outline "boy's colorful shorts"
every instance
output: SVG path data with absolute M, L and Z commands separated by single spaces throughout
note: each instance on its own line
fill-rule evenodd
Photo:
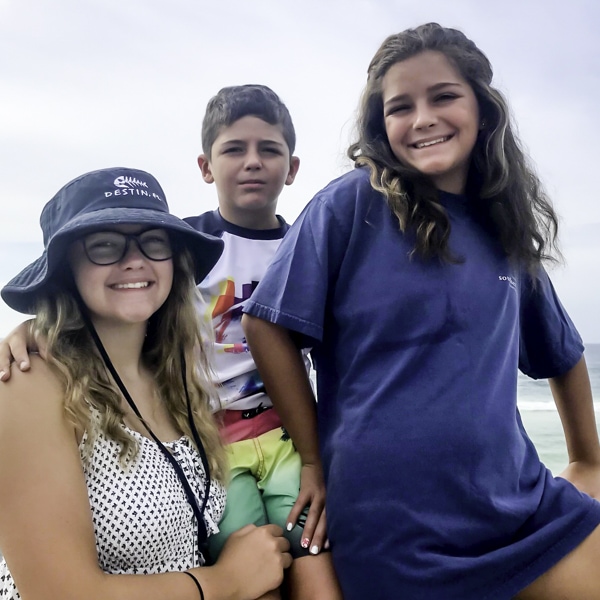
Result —
M 299 493 L 301 464 L 300 457 L 287 433 L 283 427 L 279 427 L 257 437 L 231 443 L 227 447 L 230 469 L 230 478 L 227 494 L 227 502 L 223 518 L 219 524 L 220 533 L 209 537 L 209 545 L 211 557 L 216 559 L 229 535 L 248 524 L 262 525 L 274 523 L 282 527 L 291 547 L 290 551 L 293 557 L 306 556 L 310 552 L 301 546 L 305 513 L 291 531 L 287 531 L 286 526 L 289 513 Z

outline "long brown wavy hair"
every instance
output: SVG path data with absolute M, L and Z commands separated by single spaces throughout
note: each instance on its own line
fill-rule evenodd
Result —
M 178 429 L 193 440 L 188 420 L 186 398 L 182 373 L 182 357 L 186 362 L 187 382 L 195 425 L 205 448 L 212 476 L 223 481 L 226 473 L 226 461 L 223 447 L 211 410 L 211 404 L 216 398 L 216 391 L 211 382 L 212 376 L 206 350 L 207 336 L 211 335 L 210 328 L 200 320 L 196 304 L 201 301 L 193 280 L 193 262 L 187 250 L 178 250 L 174 245 L 174 268 L 172 288 L 164 304 L 149 320 L 146 339 L 142 350 L 145 363 L 154 375 L 158 395 L 165 404 Z M 91 449 L 95 427 L 121 445 L 120 458 L 123 467 L 137 455 L 137 442 L 122 426 L 124 416 L 121 394 L 109 376 L 81 315 L 70 275 L 54 285 L 52 292 L 38 302 L 36 317 L 32 323 L 32 334 L 47 340 L 48 363 L 64 386 L 64 406 L 67 418 L 79 431 L 87 431 L 87 453 Z M 95 413 L 99 416 L 99 423 L 92 422 Z
M 348 148 L 348 155 L 358 167 L 369 168 L 371 186 L 384 195 L 402 230 L 413 229 L 416 238 L 415 252 L 425 258 L 437 257 L 443 261 L 456 262 L 448 247 L 450 224 L 445 210 L 438 200 L 438 192 L 430 179 L 409 166 L 400 163 L 391 150 L 385 130 L 382 93 L 382 80 L 391 66 L 425 51 L 442 52 L 472 88 L 477 99 L 483 125 L 473 150 L 465 193 L 472 199 L 480 220 L 492 233 L 510 259 L 534 273 L 543 260 L 555 261 L 561 257 L 557 242 L 558 218 L 516 135 L 507 102 L 501 93 L 491 85 L 493 74 L 490 62 L 474 43 L 458 30 L 443 27 L 436 23 L 428 23 L 387 37 L 369 64 L 367 84 L 362 96 L 357 123 L 357 141 Z

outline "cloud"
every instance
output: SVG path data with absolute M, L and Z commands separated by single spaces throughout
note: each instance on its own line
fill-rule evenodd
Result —
M 522 137 L 562 215 L 565 228 L 600 222 L 600 203 L 595 199 L 597 150 L 600 127 L 594 104 L 600 93 L 600 73 L 596 66 L 600 45 L 595 29 L 600 10 L 592 0 L 574 0 L 567 6 L 556 0 L 541 3 L 516 0 L 490 4 L 470 0 L 414 2 L 381 0 L 280 2 L 273 0 L 215 2 L 176 0 L 166 3 L 161 0 L 56 0 L 50 3 L 27 0 L 0 0 L 0 52 L 5 59 L 0 80 L 0 164 L 2 212 L 0 241 L 13 261 L 25 254 L 20 242 L 40 243 L 38 217 L 44 203 L 67 181 L 87 170 L 118 165 L 141 167 L 154 173 L 163 184 L 173 211 L 181 216 L 197 214 L 217 205 L 214 187 L 203 183 L 194 160 L 200 152 L 200 126 L 206 101 L 223 86 L 253 82 L 269 84 L 289 106 L 297 131 L 301 168 L 295 184 L 285 190 L 279 202 L 280 213 L 292 221 L 318 189 L 350 167 L 344 153 L 351 138 L 353 119 L 371 57 L 387 35 L 429 20 L 460 28 L 480 45 L 494 65 L 497 83 L 510 99 Z M 593 304 L 598 295 L 588 282 L 600 277 L 594 259 L 593 233 L 563 235 L 568 264 L 566 294 L 572 294 L 582 317 L 576 320 L 585 335 L 600 341 Z M 5 314 L 0 308 L 0 331 L 6 328 Z

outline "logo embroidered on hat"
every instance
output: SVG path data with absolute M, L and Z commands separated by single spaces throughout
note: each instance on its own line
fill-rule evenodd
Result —
M 111 191 L 104 191 L 104 197 L 107 198 L 113 196 L 120 196 L 135 195 L 155 198 L 161 202 L 165 202 L 161 196 L 155 192 L 151 192 L 147 189 L 149 187 L 147 182 L 134 177 L 120 176 L 114 180 L 113 184 L 116 188 Z
M 148 184 L 133 177 L 119 176 L 114 181 L 114 185 L 117 187 L 132 187 L 141 186 L 147 188 Z

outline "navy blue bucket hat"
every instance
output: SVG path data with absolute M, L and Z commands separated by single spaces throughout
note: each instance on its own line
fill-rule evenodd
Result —
M 45 205 L 40 218 L 44 241 L 44 251 L 42 256 L 19 273 L 1 291 L 2 299 L 13 309 L 26 314 L 33 314 L 36 302 L 41 295 L 47 293 L 54 276 L 67 268 L 66 259 L 67 250 L 74 240 L 89 232 L 120 224 L 136 224 L 165 229 L 176 242 L 190 251 L 195 264 L 195 279 L 198 284 L 215 265 L 223 250 L 222 240 L 197 231 L 182 220 L 169 213 L 168 205 L 162 188 L 153 176 L 141 170 L 125 168 L 109 168 L 86 173 L 68 183 Z

